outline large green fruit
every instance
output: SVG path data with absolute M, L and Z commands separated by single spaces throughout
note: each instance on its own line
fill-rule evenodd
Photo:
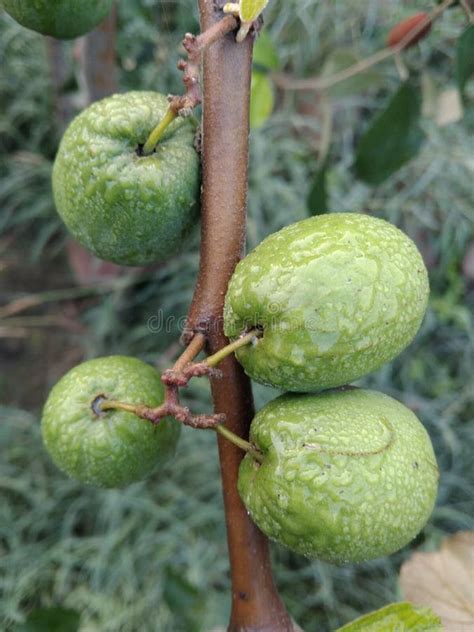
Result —
M 312 391 L 344 385 L 376 369 L 399 354 L 410 342 L 418 330 L 426 309 L 429 290 L 427 272 L 420 254 L 412 241 L 394 226 L 385 221 L 360 214 L 340 213 L 313 217 L 289 226 L 268 237 L 238 265 L 231 280 L 225 302 L 224 322 L 226 335 L 232 339 L 255 327 L 263 329 L 263 336 L 255 345 L 240 348 L 235 354 L 248 375 L 257 381 L 290 391 Z
M 180 431 L 180 425 L 168 417 L 155 425 L 132 414 L 121 410 L 110 410 L 100 413 L 95 404 L 99 396 L 132 404 L 160 405 L 163 401 L 163 386 L 158 373 L 150 366 L 137 359 L 121 356 L 109 356 L 88 361 L 78 365 L 61 378 L 51 391 L 44 408 L 42 419 L 42 433 L 44 444 L 57 466 L 75 480 L 101 487 L 121 487 L 146 477 L 158 464 L 162 464 L 174 454 Z
M 23 26 L 45 35 L 49 35 L 61 39 L 68 39 L 80 36 L 91 30 L 106 17 L 111 8 L 112 0 L 0 0 L 0 6 Z
M 422 425 L 411 411 L 391 397 L 372 391 L 352 389 L 313 394 L 285 394 L 271 402 L 258 413 L 251 424 L 250 440 L 263 454 L 262 464 L 247 454 L 240 465 L 238 486 L 241 497 L 256 524 L 269 537 L 304 555 L 335 563 L 358 562 L 388 555 L 404 546 L 422 529 L 431 514 L 437 494 L 438 470 L 429 436 Z
M 190 119 L 175 120 L 166 131 L 152 155 L 140 156 L 140 149 L 167 109 L 168 103 L 166 96 L 153 92 L 131 92 L 112 96 L 93 104 L 79 115 L 68 127 L 61 142 L 53 169 L 53 191 L 57 210 L 76 239 L 100 258 L 124 265 L 143 265 L 157 261 L 163 261 L 182 248 L 184 239 L 197 219 L 200 184 L 200 160 L 193 145 L 195 129 Z

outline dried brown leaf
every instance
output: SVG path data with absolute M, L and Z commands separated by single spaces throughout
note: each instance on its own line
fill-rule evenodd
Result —
M 439 551 L 429 553 L 417 552 L 406 562 L 401 566 L 400 581 L 405 598 L 416 604 L 430 607 L 440 616 L 446 632 L 474 632 L 474 531 L 466 531 L 455 534 L 444 539 Z

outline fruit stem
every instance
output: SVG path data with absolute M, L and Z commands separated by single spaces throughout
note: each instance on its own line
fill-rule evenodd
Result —
M 255 342 L 259 338 L 263 336 L 263 331 L 255 329 L 243 335 L 233 342 L 227 345 L 212 355 L 207 357 L 204 363 L 211 367 L 215 367 L 226 357 L 238 349 L 242 347 Z
M 134 414 L 139 417 L 150 421 L 154 421 L 155 415 L 158 420 L 166 411 L 160 407 L 154 409 L 147 406 L 130 404 L 114 400 L 110 400 L 103 396 L 99 396 L 92 402 L 92 408 L 95 413 L 111 410 L 123 410 Z M 262 464 L 264 459 L 263 455 L 254 445 L 240 437 L 220 423 L 216 425 L 207 424 L 200 426 L 199 416 L 194 418 L 196 423 L 187 425 L 193 425 L 194 427 L 213 428 L 220 434 L 233 444 L 240 448 L 252 456 L 253 459 Z M 205 415 L 202 419 L 209 419 Z M 173 410 L 168 411 L 173 414 Z M 174 412 L 178 412 L 178 408 Z
M 97 402 L 97 409 L 103 412 L 110 410 L 120 409 L 125 411 L 130 412 L 138 416 L 138 412 L 139 406 L 122 402 L 115 400 L 109 400 L 103 397 L 100 402 Z
M 155 148 L 156 145 L 161 138 L 164 132 L 175 119 L 177 116 L 177 112 L 173 108 L 169 107 L 163 117 L 157 125 L 152 131 L 143 147 L 142 153 L 145 155 L 151 154 Z
M 215 429 L 216 431 L 232 443 L 246 452 L 252 456 L 252 458 L 262 464 L 264 460 L 263 454 L 254 446 L 249 442 L 243 439 L 227 428 L 222 425 L 217 425 Z
M 176 421 L 197 429 L 205 429 L 214 428 L 225 421 L 225 416 L 221 414 L 207 415 L 193 415 L 187 407 L 183 406 L 179 403 L 178 390 L 176 387 L 166 387 L 165 397 L 164 401 L 161 405 L 154 407 L 141 404 L 136 405 L 108 399 L 103 395 L 98 395 L 91 404 L 91 408 L 96 416 L 100 416 L 100 413 L 109 410 L 122 410 L 131 413 L 140 418 L 156 424 L 166 417 L 174 417 Z

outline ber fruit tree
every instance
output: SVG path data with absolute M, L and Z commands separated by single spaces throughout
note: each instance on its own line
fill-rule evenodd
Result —
M 139 360 L 116 355 L 87 361 L 69 371 L 53 388 L 43 410 L 42 433 L 45 446 L 60 470 L 83 483 L 104 487 L 122 487 L 146 476 L 173 455 L 183 422 L 197 429 L 212 429 L 219 435 L 227 509 L 238 517 L 228 522 L 232 569 L 240 556 L 248 561 L 232 577 L 241 592 L 235 591 L 230 630 L 296 630 L 271 581 L 266 540 L 251 522 L 248 513 L 263 534 L 299 553 L 338 564 L 387 556 L 409 543 L 429 520 L 436 498 L 439 473 L 429 436 L 413 412 L 387 395 L 349 385 L 396 357 L 414 338 L 426 312 L 429 290 L 427 271 L 415 243 L 387 221 L 352 212 L 320 214 L 284 228 L 263 241 L 240 262 L 245 224 L 238 197 L 246 187 L 251 48 L 261 28 L 266 0 L 217 3 L 200 0 L 202 34 L 184 37 L 187 59 L 180 62 L 186 94 L 167 98 L 153 91 L 116 94 L 91 105 L 74 119 L 64 134 L 55 160 L 52 184 L 57 211 L 74 237 L 100 259 L 133 266 L 163 262 L 183 248 L 202 208 L 201 274 L 188 320 L 184 352 L 163 375 Z M 95 26 L 111 8 L 111 1 L 54 2 L 1 0 L 1 6 L 24 26 L 60 38 L 77 37 Z M 382 59 L 415 44 L 429 33 L 432 21 L 453 3 L 444 1 L 429 14 L 420 13 L 393 27 Z M 217 409 L 208 415 L 195 415 L 179 402 L 179 390 L 194 377 L 210 377 Z M 244 418 L 228 423 L 233 410 L 252 415 L 251 394 L 242 368 L 250 378 L 286 391 L 256 414 L 248 430 Z M 394 616 L 393 625 L 422 620 L 437 629 L 437 618 L 406 605 L 374 616 L 378 622 Z M 216 133 L 225 133 L 225 120 L 234 121 L 235 149 Z M 202 143 L 196 143 L 199 123 L 190 115 L 203 99 Z M 248 536 L 248 551 L 236 550 L 235 541 Z M 203 96 L 199 88 L 203 55 L 205 80 Z M 228 457 L 241 469 L 230 472 Z M 252 578 L 251 557 L 259 560 Z M 222 167 L 230 184 L 217 175 Z M 195 360 L 204 349 L 208 357 Z M 236 71 L 218 74 L 226 67 Z

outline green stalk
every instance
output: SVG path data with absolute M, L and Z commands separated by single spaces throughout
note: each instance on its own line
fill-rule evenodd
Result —
M 177 116 L 177 114 L 173 109 L 169 107 L 161 120 L 158 124 L 153 130 L 150 134 L 146 142 L 143 147 L 143 154 L 148 155 L 152 153 L 156 145 L 162 136 L 165 131 L 174 120 Z
M 264 457 L 262 453 L 254 446 L 249 442 L 243 439 L 231 431 L 223 425 L 216 426 L 216 431 L 223 436 L 232 443 L 246 452 L 252 456 L 252 458 L 260 463 L 263 463 Z
M 253 342 L 257 338 L 262 337 L 263 332 L 259 330 L 253 330 L 239 338 L 235 341 L 227 345 L 212 355 L 207 357 L 205 361 L 204 361 L 208 366 L 213 367 L 217 366 L 222 360 L 236 350 Z
M 113 400 L 104 399 L 100 402 L 99 407 L 101 411 L 114 410 L 121 410 L 125 411 L 130 412 L 138 416 L 139 416 L 139 407 L 135 405 L 125 403 Z

